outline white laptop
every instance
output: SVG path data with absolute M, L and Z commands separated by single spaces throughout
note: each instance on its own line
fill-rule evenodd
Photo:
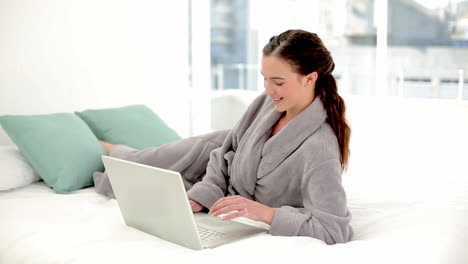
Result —
M 205 213 L 192 213 L 191 207 L 183 185 L 181 175 L 177 172 L 144 165 L 107 156 L 101 156 L 126 225 L 182 246 L 194 249 L 210 248 L 256 235 L 266 233 L 266 229 L 256 227 L 230 220 L 225 221 Z

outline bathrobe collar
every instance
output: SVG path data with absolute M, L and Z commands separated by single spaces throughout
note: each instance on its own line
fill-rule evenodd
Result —
M 266 98 L 268 101 L 265 105 L 259 112 L 263 117 L 257 118 L 246 132 L 239 143 L 236 157 L 233 161 L 231 178 L 233 186 L 241 195 L 248 197 L 254 198 L 255 187 L 257 179 L 262 177 L 272 171 L 277 167 L 289 156 L 326 121 L 326 111 L 320 98 L 315 98 L 313 102 L 303 111 L 295 117 L 273 137 L 270 137 L 273 127 L 282 115 L 281 112 L 276 111 L 275 107 L 270 98 Z M 241 153 L 249 153 L 249 155 L 244 155 Z

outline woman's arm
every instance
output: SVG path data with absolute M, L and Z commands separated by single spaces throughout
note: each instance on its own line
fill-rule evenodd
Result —
M 227 136 L 221 148 L 215 150 L 211 153 L 207 168 L 206 169 L 206 174 L 202 180 L 193 186 L 187 193 L 189 199 L 196 201 L 207 208 L 211 208 L 216 201 L 226 196 L 228 192 L 230 174 L 229 167 L 236 153 L 238 145 L 244 135 L 245 131 L 249 128 L 253 121 L 259 114 L 260 110 L 266 101 L 264 95 L 260 95 L 251 103 L 246 111 L 241 118 Z
M 197 202 L 206 208 L 210 208 L 213 203 L 227 194 L 228 182 L 228 161 L 224 158 L 225 154 L 231 151 L 232 132 L 230 132 L 221 147 L 214 150 L 210 153 L 210 158 L 206 169 L 206 173 L 201 182 L 197 182 L 187 193 L 189 199 Z

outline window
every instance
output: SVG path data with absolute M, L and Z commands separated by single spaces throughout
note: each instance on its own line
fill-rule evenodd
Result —
M 236 89 L 254 90 L 262 89 L 263 82 L 259 75 L 259 63 L 263 46 L 267 43 L 270 37 L 290 28 L 301 28 L 318 34 L 332 53 L 336 64 L 335 75 L 341 89 L 345 92 L 360 94 L 374 94 L 375 78 L 375 58 L 376 32 L 373 26 L 373 1 L 361 1 L 355 4 L 351 4 L 346 1 L 292 0 L 275 1 L 259 0 L 236 0 L 232 1 L 218 0 L 211 0 L 211 81 L 213 90 Z
M 397 1 L 388 1 L 388 49 L 387 53 L 388 61 L 388 94 L 410 97 L 452 99 L 468 99 L 468 1 L 458 1 L 440 0 L 436 1 L 424 0 L 407 1 L 399 0 Z
M 211 64 L 211 86 L 213 90 L 237 89 L 246 90 L 262 89 L 262 81 L 259 77 L 259 63 L 262 49 L 270 37 L 290 28 L 300 28 L 317 33 L 331 51 L 336 65 L 335 73 L 341 93 L 356 95 L 374 95 L 453 99 L 468 99 L 468 0 L 395 0 L 389 1 L 377 0 L 285 0 L 279 1 L 257 0 L 210 0 L 211 38 L 210 42 Z

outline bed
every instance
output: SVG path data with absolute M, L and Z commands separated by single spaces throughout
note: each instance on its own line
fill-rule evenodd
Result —
M 57 194 L 42 181 L 34 181 L 24 186 L 0 192 L 0 263 L 10 264 L 19 263 L 37 264 L 70 263 L 163 263 L 167 262 L 216 263 L 238 263 L 295 261 L 319 263 L 468 263 L 468 177 L 466 148 L 468 150 L 468 105 L 461 103 L 420 100 L 360 98 L 349 98 L 348 103 L 349 117 L 353 130 L 353 136 L 351 144 L 352 154 L 349 168 L 343 176 L 343 183 L 348 196 L 348 205 L 353 217 L 351 224 L 356 234 L 352 242 L 329 246 L 317 239 L 306 237 L 277 237 L 265 234 L 216 248 L 198 251 L 187 249 L 125 226 L 116 201 L 95 193 L 94 187 L 86 187 L 67 194 Z M 246 219 L 239 220 L 254 225 L 265 225 Z M 4 145 L 13 144 L 3 140 Z

